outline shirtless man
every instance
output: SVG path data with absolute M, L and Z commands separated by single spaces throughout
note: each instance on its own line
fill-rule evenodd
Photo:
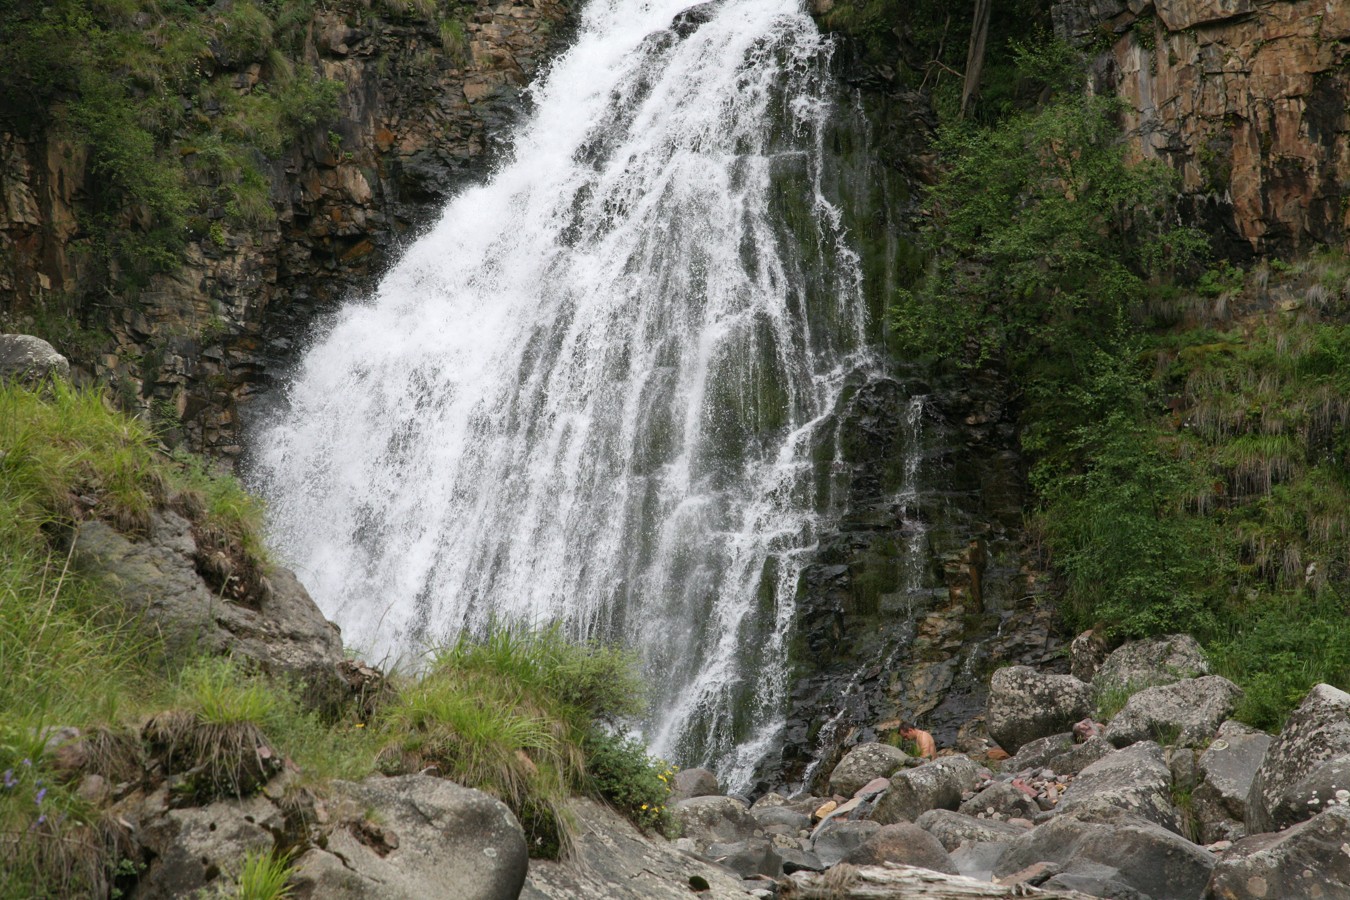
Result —
M 919 758 L 932 759 L 936 754 L 936 748 L 934 740 L 930 733 L 910 725 L 902 725 L 899 732 L 900 737 L 906 740 L 912 741 L 917 745 Z

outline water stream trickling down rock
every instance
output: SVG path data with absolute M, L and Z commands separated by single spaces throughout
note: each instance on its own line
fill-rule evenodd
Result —
M 621 641 L 639 651 L 655 697 L 646 735 L 654 751 L 687 764 L 713 764 L 732 788 L 748 788 L 760 763 L 783 746 L 800 575 L 840 512 L 838 414 L 846 390 L 881 372 L 871 343 L 860 261 L 821 179 L 835 87 L 828 71 L 830 45 L 794 0 L 732 0 L 685 9 L 688 0 L 607 0 L 588 7 L 575 42 L 534 90 L 535 112 L 515 137 L 513 157 L 485 184 L 459 195 L 368 299 L 347 307 L 304 355 L 287 392 L 287 409 L 257 439 L 254 476 L 270 499 L 275 542 L 355 648 L 374 658 L 409 660 L 425 647 L 494 621 L 559 622 L 570 635 Z M 916 463 L 906 464 L 901 506 L 914 507 Z

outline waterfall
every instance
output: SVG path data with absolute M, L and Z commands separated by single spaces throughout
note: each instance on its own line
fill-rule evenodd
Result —
M 686 764 L 712 764 L 733 787 L 742 787 L 781 731 L 797 576 L 813 547 L 833 445 L 825 427 L 849 372 L 872 367 L 858 261 L 820 184 L 829 101 L 828 44 L 795 0 L 725 0 L 687 9 L 687 0 L 594 0 L 584 11 L 577 38 L 533 91 L 534 112 L 514 137 L 512 156 L 487 183 L 461 193 L 365 301 L 348 305 L 305 353 L 286 391 L 285 407 L 257 437 L 253 477 L 270 501 L 274 542 L 354 648 L 376 659 L 411 659 L 423 648 L 494 621 L 558 622 L 570 635 L 622 641 L 639 653 L 654 695 L 646 735 L 653 751 Z

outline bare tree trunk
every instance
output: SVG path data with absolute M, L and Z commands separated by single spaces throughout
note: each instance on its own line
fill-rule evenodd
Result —
M 1020 897 L 1029 900 L 1091 900 L 1087 895 L 1072 890 L 1042 890 L 1022 885 L 1003 886 L 891 863 L 881 866 L 853 867 L 841 864 L 823 873 L 797 872 L 784 882 L 781 896 L 786 900 L 1013 900 Z
M 974 15 L 966 64 L 962 97 L 959 116 L 963 119 L 967 116 L 975 98 L 978 94 L 984 61 L 991 13 L 992 0 L 975 0 Z

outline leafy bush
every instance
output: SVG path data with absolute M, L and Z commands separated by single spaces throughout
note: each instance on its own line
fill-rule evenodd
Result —
M 643 744 L 638 740 L 605 730 L 592 729 L 586 740 L 587 769 L 593 789 L 640 828 L 673 837 L 674 821 L 667 807 L 672 790 L 675 768 L 664 761 L 649 756 Z

